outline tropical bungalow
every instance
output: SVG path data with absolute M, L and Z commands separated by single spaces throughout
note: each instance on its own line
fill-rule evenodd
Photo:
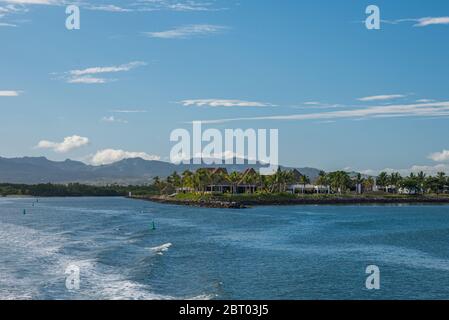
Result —
M 246 169 L 243 173 L 235 174 L 228 174 L 227 168 L 203 168 L 198 170 L 200 176 L 204 178 L 203 182 L 198 184 L 196 187 L 189 187 L 183 186 L 176 189 L 177 193 L 189 193 L 199 191 L 207 193 L 232 193 L 236 194 L 249 193 L 255 193 L 261 187 L 258 174 L 253 168 Z
M 299 193 L 305 194 L 320 193 L 330 193 L 330 187 L 328 186 L 319 185 L 311 184 L 309 178 L 301 173 L 296 169 L 295 169 L 290 172 L 293 183 L 287 186 L 287 192 L 294 194 Z
M 204 170 L 208 172 L 210 177 L 211 177 L 211 182 L 205 186 L 205 188 L 206 192 L 210 192 L 212 193 L 216 192 L 221 193 L 229 193 L 233 191 L 233 185 L 225 178 L 229 175 L 227 169 L 223 168 L 205 168 Z
M 237 184 L 235 190 L 234 188 L 234 193 L 255 193 L 258 189 L 260 187 L 260 183 L 259 181 L 257 172 L 252 168 L 248 168 L 243 172 L 242 177 L 238 183 Z
M 320 194 L 329 194 L 331 193 L 330 186 L 319 185 L 309 184 L 297 184 L 293 185 L 290 185 L 287 189 L 287 191 L 294 194 L 298 193 L 309 194 L 315 193 Z

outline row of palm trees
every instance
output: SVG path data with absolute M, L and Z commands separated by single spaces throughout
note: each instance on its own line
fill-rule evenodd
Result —
M 248 185 L 257 186 L 257 190 L 273 193 L 287 191 L 287 187 L 294 183 L 306 184 L 310 183 L 310 179 L 304 175 L 295 175 L 295 171 L 281 170 L 280 167 L 274 175 L 262 175 L 254 170 L 248 173 L 234 171 L 228 174 L 225 170 L 218 170 L 214 172 L 208 169 L 200 169 L 195 172 L 188 170 L 184 171 L 181 175 L 175 172 L 162 181 L 159 177 L 154 177 L 154 185 L 159 189 L 161 193 L 171 193 L 178 189 L 182 188 L 188 190 L 193 190 L 199 192 L 205 192 L 209 186 L 216 185 L 228 185 L 232 187 L 231 190 L 235 193 L 239 185 Z
M 438 172 L 435 176 L 427 175 L 422 171 L 416 174 L 412 172 L 409 176 L 403 177 L 397 172 L 389 174 L 385 172 L 381 172 L 377 178 L 377 185 L 382 188 L 387 192 L 397 192 L 399 188 L 400 188 L 419 193 L 434 193 L 438 194 L 449 191 L 449 177 L 443 172 Z
M 256 186 L 258 191 L 270 193 L 279 193 L 286 192 L 289 186 L 295 184 L 304 186 L 303 193 L 307 184 L 311 183 L 310 178 L 294 170 L 282 170 L 280 167 L 274 175 L 260 175 L 257 171 L 253 170 L 246 172 L 238 172 L 234 171 L 229 173 L 225 170 L 200 169 L 194 172 L 188 170 L 184 171 L 181 175 L 175 172 L 162 181 L 159 177 L 154 178 L 154 185 L 161 193 L 170 194 L 181 188 L 188 191 L 202 192 L 206 192 L 210 186 L 219 185 L 224 185 L 231 186 L 231 192 L 236 194 L 238 186 L 245 185 Z M 328 188 L 329 192 L 342 194 L 350 190 L 373 191 L 375 186 L 389 192 L 398 192 L 401 188 L 420 193 L 442 193 L 448 190 L 449 182 L 449 178 L 442 171 L 435 176 L 428 176 L 422 172 L 415 174 L 413 173 L 406 177 L 402 177 L 399 173 L 394 173 L 388 174 L 385 172 L 380 173 L 378 177 L 369 177 L 358 174 L 352 177 L 346 171 L 337 171 L 327 173 L 321 170 L 314 184 Z
M 225 170 L 218 170 L 214 172 L 208 169 L 200 169 L 195 172 L 187 170 L 180 175 L 176 172 L 169 176 L 164 181 L 158 177 L 154 178 L 154 184 L 161 193 L 167 194 L 172 193 L 181 188 L 187 190 L 199 192 L 206 192 L 209 186 L 218 185 L 228 185 L 232 186 L 232 192 L 235 193 L 239 185 L 250 185 L 257 186 L 258 191 L 270 193 L 279 193 L 286 192 L 289 186 L 293 184 L 304 185 L 303 192 L 307 184 L 312 183 L 309 177 L 300 173 L 296 170 L 282 170 L 280 167 L 274 175 L 262 175 L 253 170 L 249 173 L 238 172 L 234 171 L 228 174 Z M 354 187 L 354 181 L 346 172 L 342 171 L 327 173 L 321 171 L 315 183 L 324 186 L 329 186 L 330 191 L 342 193 Z

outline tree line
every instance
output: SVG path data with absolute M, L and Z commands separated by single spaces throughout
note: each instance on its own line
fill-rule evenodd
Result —
M 249 174 L 235 171 L 228 173 L 224 170 L 219 170 L 215 172 L 209 169 L 200 169 L 195 172 L 187 170 L 180 174 L 175 172 L 165 179 L 156 176 L 153 183 L 159 194 L 170 194 L 174 193 L 181 188 L 196 192 L 206 192 L 207 186 L 223 184 L 233 186 L 233 190 L 240 184 L 256 185 L 259 192 L 274 193 L 281 193 L 286 192 L 289 185 L 296 184 L 305 186 L 313 182 L 316 186 L 328 187 L 329 192 L 341 194 L 356 190 L 359 185 L 362 192 L 366 192 L 375 191 L 376 186 L 381 190 L 388 192 L 397 193 L 401 188 L 420 193 L 434 193 L 439 194 L 448 190 L 449 180 L 445 173 L 441 172 L 434 176 L 428 176 L 422 172 L 417 174 L 411 173 L 409 176 L 403 177 L 398 173 L 394 173 L 388 174 L 385 172 L 380 173 L 378 177 L 364 176 L 359 173 L 352 176 L 348 173 L 344 171 L 327 172 L 321 171 L 316 179 L 312 182 L 309 177 L 294 170 L 282 170 L 280 167 L 274 175 L 260 175 L 257 171 L 253 171 Z
M 142 195 L 155 194 L 156 190 L 154 186 L 123 186 L 114 184 L 105 186 L 96 186 L 77 183 L 63 184 L 54 184 L 49 183 L 45 184 L 28 185 L 24 184 L 0 184 L 0 195 L 2 196 L 15 195 L 43 197 L 66 197 L 89 196 L 127 196 L 130 192 L 134 195 Z
M 438 172 L 435 176 L 427 175 L 422 171 L 416 174 L 412 172 L 409 176 L 403 177 L 397 172 L 389 174 L 386 172 L 381 172 L 377 178 L 377 185 L 387 192 L 398 192 L 398 189 L 401 188 L 417 192 L 418 193 L 431 193 L 440 194 L 448 191 L 449 187 L 449 177 L 443 172 Z

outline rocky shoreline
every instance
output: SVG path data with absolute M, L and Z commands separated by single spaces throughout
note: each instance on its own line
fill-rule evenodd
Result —
M 449 204 L 449 197 L 408 197 L 400 198 L 374 197 L 370 198 L 368 197 L 350 198 L 338 197 L 326 199 L 300 198 L 293 199 L 269 200 L 246 200 L 234 201 L 212 200 L 182 200 L 164 196 L 153 196 L 149 197 L 133 197 L 134 199 L 145 200 L 160 203 L 178 205 L 209 208 L 239 209 L 243 209 L 255 206 L 279 206 L 302 205 L 359 205 L 382 204 Z
M 159 203 L 179 205 L 198 207 L 211 208 L 216 208 L 237 209 L 243 209 L 248 207 L 239 202 L 224 201 L 206 200 L 195 201 L 191 200 L 181 200 L 163 196 L 152 196 L 150 197 L 133 197 L 133 199 L 145 200 Z

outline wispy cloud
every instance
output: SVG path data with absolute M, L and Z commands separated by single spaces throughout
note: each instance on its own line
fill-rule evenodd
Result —
M 185 0 L 142 0 L 138 1 L 139 6 L 137 10 L 142 11 L 178 11 L 182 12 L 203 11 L 218 11 L 225 10 L 228 8 L 222 7 L 218 7 L 215 3 L 215 1 L 207 1 Z
M 44 149 L 50 149 L 58 153 L 65 153 L 75 149 L 79 148 L 88 144 L 89 143 L 89 139 L 85 137 L 83 137 L 76 135 L 72 135 L 74 136 L 67 137 L 61 142 L 54 142 L 46 140 L 42 140 L 37 144 L 35 148 Z
M 98 75 L 106 74 L 122 72 L 126 72 L 141 66 L 145 66 L 147 63 L 139 61 L 135 61 L 129 63 L 117 66 L 99 67 L 92 67 L 84 69 L 74 70 L 65 73 L 63 77 L 64 80 L 69 83 L 80 84 L 102 84 L 116 80 L 116 79 L 107 78 L 101 77 Z
M 304 102 L 304 105 L 314 106 L 318 106 L 323 104 L 317 101 L 310 101 L 308 102 Z
M 449 17 L 445 16 L 447 17 L 429 17 L 421 18 L 417 20 L 418 23 L 414 26 L 420 27 L 424 27 L 434 25 L 445 25 L 449 24 Z
M 139 61 L 136 61 L 118 66 L 100 67 L 93 67 L 85 69 L 79 70 L 72 70 L 68 72 L 73 76 L 79 76 L 96 74 L 120 72 L 129 71 L 137 67 L 146 65 L 146 63 L 144 62 Z
M 426 27 L 434 25 L 448 25 L 449 23 L 449 17 L 447 16 L 443 16 L 439 17 L 430 17 L 414 18 L 410 18 L 391 20 L 382 20 L 383 23 L 391 24 L 395 25 L 403 23 L 414 23 L 413 27 Z
M 94 1 L 81 1 L 59 0 L 0 0 L 0 3 L 14 4 L 19 5 L 55 5 L 76 4 L 90 10 L 99 10 L 111 12 L 149 11 L 182 11 L 186 12 L 193 11 L 215 11 L 226 10 L 227 8 L 217 6 L 214 0 L 210 1 L 182 0 L 138 0 L 127 3 L 121 2 L 121 6 L 117 4 L 95 4 Z
M 419 99 L 417 100 L 416 101 L 416 102 L 421 103 L 435 102 L 435 100 L 433 99 Z
M 0 27 L 17 27 L 17 26 L 16 24 L 8 23 L 4 23 L 0 22 Z
M 101 119 L 102 122 L 111 123 L 119 123 L 126 124 L 129 122 L 126 120 L 120 119 L 113 116 L 106 116 Z
M 144 32 L 145 35 L 152 38 L 169 39 L 186 39 L 194 37 L 211 35 L 221 33 L 225 31 L 230 28 L 224 26 L 204 24 L 199 24 L 195 25 L 189 25 L 177 27 L 173 29 L 163 31 L 153 32 Z
M 98 78 L 90 76 L 78 76 L 76 77 L 72 77 L 67 79 L 67 83 L 78 84 L 102 84 L 114 81 L 117 79 L 112 79 Z
M 95 155 L 90 157 L 89 162 L 94 165 L 102 165 L 111 164 L 125 159 L 140 158 L 146 160 L 160 160 L 160 156 L 155 155 L 151 155 L 147 153 L 143 152 L 131 152 L 118 149 L 106 149 L 98 151 Z
M 144 113 L 148 112 L 146 110 L 130 109 L 131 110 L 124 109 L 121 109 L 117 110 L 112 110 L 109 112 L 116 113 Z
M 0 90 L 0 97 L 16 97 L 20 95 L 20 91 L 10 90 Z
M 125 12 L 130 12 L 135 11 L 132 9 L 123 7 L 111 4 L 107 5 L 91 5 L 87 7 L 87 9 L 97 11 L 114 12 L 118 13 Z
M 93 0 L 77 0 L 73 1 L 69 0 L 0 0 L 0 19 L 5 18 L 10 15 L 20 13 L 25 13 L 29 11 L 29 7 L 36 6 L 60 6 L 72 4 L 76 4 L 83 9 L 95 11 L 101 11 L 111 13 L 145 12 L 164 11 L 189 12 L 205 12 L 226 10 L 226 7 L 219 7 L 216 0 L 199 1 L 195 0 L 147 0 L 125 1 L 111 0 L 110 3 L 97 3 Z M 0 21 L 0 27 L 18 27 L 17 23 L 9 21 Z M 85 79 L 84 81 L 80 80 L 76 83 L 94 83 L 94 80 Z
M 205 106 L 210 107 L 264 107 L 275 106 L 275 105 L 268 103 L 253 101 L 236 100 L 222 99 L 193 99 L 191 100 L 184 100 L 179 103 L 185 106 L 197 106 L 201 107 Z
M 213 124 L 240 121 L 272 120 L 283 121 L 294 121 L 317 120 L 348 119 L 386 118 L 399 117 L 426 117 L 449 116 L 449 101 L 444 102 L 422 103 L 381 106 L 374 106 L 363 108 L 337 111 L 313 113 L 286 115 L 278 115 L 257 117 L 241 118 L 235 118 L 211 120 L 202 121 L 206 124 Z
M 388 95 L 379 95 L 364 97 L 356 99 L 363 102 L 382 101 L 397 99 L 406 97 L 405 95 L 399 94 L 392 94 Z
M 61 0 L 0 0 L 0 2 L 8 3 L 12 4 L 31 5 L 55 5 L 60 4 L 65 2 Z
M 3 5 L 1 5 L 1 4 L 5 2 L 6 1 L 0 0 L 0 18 L 3 21 L 0 21 L 0 27 L 17 27 L 17 23 L 9 21 L 5 21 L 4 19 L 11 15 L 16 14 L 23 13 L 28 11 L 26 7 L 24 5 L 11 3 L 7 3 Z

